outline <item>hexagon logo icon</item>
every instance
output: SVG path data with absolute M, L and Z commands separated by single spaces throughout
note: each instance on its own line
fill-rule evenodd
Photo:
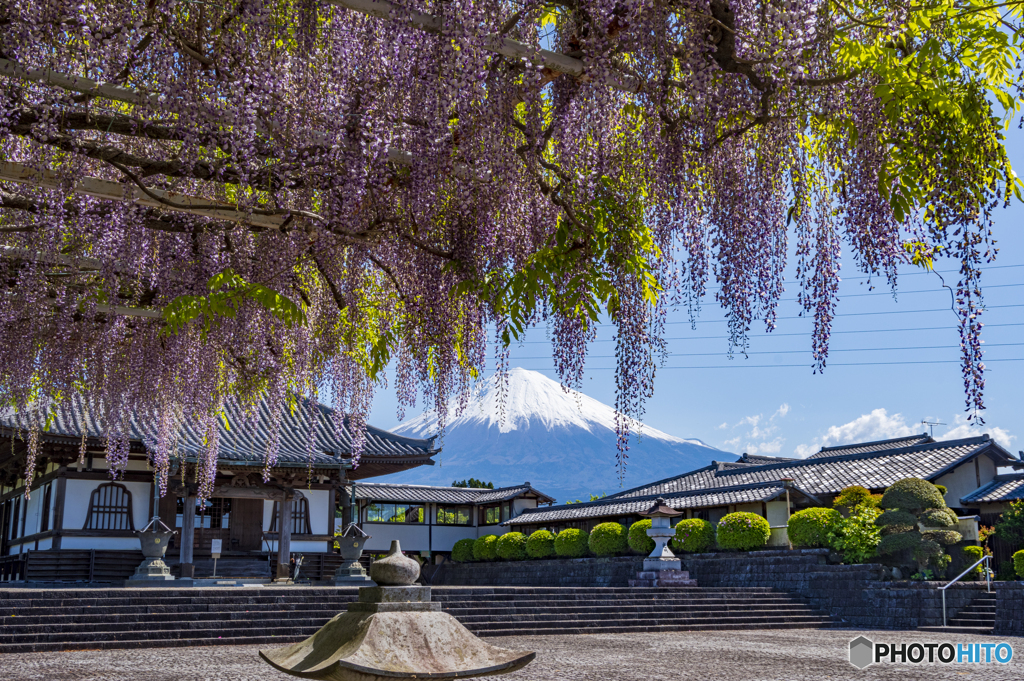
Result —
M 861 636 L 850 642 L 849 656 L 849 660 L 852 665 L 862 670 L 873 663 L 873 642 L 865 637 Z

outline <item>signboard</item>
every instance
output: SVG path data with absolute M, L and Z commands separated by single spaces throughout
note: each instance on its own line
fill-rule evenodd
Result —
M 211 553 L 213 558 L 219 558 L 222 550 L 222 539 L 211 539 Z

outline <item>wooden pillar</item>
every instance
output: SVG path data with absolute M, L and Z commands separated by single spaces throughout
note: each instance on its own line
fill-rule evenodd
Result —
M 194 578 L 194 548 L 196 499 L 191 493 L 187 492 L 184 498 L 184 506 L 181 533 L 181 544 L 180 554 L 181 578 Z
M 52 547 L 55 551 L 61 549 L 62 538 L 64 526 L 64 514 L 67 484 L 67 468 L 63 466 L 58 470 L 58 475 L 55 486 L 55 495 L 52 523 L 52 528 L 54 532 L 52 543 Z
M 293 495 L 290 490 L 286 490 L 283 500 L 279 504 L 278 531 L 278 562 L 276 580 L 288 581 L 291 577 L 290 568 L 290 547 L 292 516 Z
M 334 550 L 334 543 L 333 536 L 335 533 L 336 512 L 338 496 L 338 488 L 333 486 L 329 493 L 328 508 L 327 534 L 333 538 L 327 541 L 327 552 L 331 554 Z
M 344 484 L 338 491 L 341 496 L 342 518 L 343 530 L 347 528 L 349 524 L 353 522 L 352 503 L 352 494 L 347 484 Z

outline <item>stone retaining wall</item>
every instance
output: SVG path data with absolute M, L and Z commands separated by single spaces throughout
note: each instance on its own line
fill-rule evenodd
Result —
M 1016 582 L 1014 583 L 1002 583 L 997 591 L 996 622 L 994 633 L 998 635 L 1005 635 L 1024 636 L 1024 582 Z
M 476 563 L 446 563 L 438 567 L 431 577 L 430 584 L 434 586 L 514 586 L 587 587 L 627 587 L 630 580 L 642 569 L 643 557 L 626 556 L 624 557 L 535 560 L 512 562 Z

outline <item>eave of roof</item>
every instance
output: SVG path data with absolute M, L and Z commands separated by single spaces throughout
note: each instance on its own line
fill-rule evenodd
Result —
M 993 503 L 1014 501 L 1024 499 L 1024 473 L 1020 474 L 1010 474 L 998 475 L 990 482 L 960 499 L 961 504 L 984 503 Z
M 357 483 L 355 487 L 357 499 L 388 502 L 471 504 L 481 504 L 509 500 L 530 493 L 536 494 L 538 498 L 546 502 L 554 502 L 553 498 L 540 492 L 531 486 L 519 485 L 494 489 L 482 488 L 472 488 L 386 483 Z

